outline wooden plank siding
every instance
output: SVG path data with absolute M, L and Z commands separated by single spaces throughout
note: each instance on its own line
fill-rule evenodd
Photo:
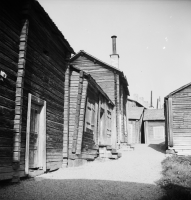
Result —
M 175 152 L 191 155 L 191 85 L 189 84 L 185 86 L 184 86 L 168 96 L 165 99 L 166 104 L 165 105 L 168 112 L 169 120 L 166 120 L 166 121 L 168 132 L 166 133 L 169 139 L 169 143 L 167 140 L 168 149 L 173 149 L 176 151 Z M 171 129 L 171 135 L 170 133 L 169 129 L 170 131 Z
M 0 81 L 0 149 L 0 179 L 10 179 L 19 181 L 19 177 L 26 176 L 25 171 L 26 132 L 27 126 L 28 95 L 31 94 L 33 98 L 40 99 L 46 103 L 46 110 L 45 112 L 46 120 L 45 124 L 46 128 L 46 162 L 47 170 L 53 170 L 62 166 L 63 154 L 67 146 L 63 148 L 66 135 L 64 131 L 64 111 L 65 85 L 65 72 L 68 66 L 68 60 L 73 52 L 69 44 L 41 6 L 37 1 L 32 0 L 26 5 L 22 3 L 25 1 L 19 1 L 2 0 L 0 4 L 0 70 L 3 70 L 7 75 L 6 81 Z M 16 164 L 12 165 L 13 161 Z
M 88 59 L 84 56 L 81 56 L 75 60 L 71 62 L 72 65 L 79 68 L 84 71 L 90 74 L 91 74 L 92 78 L 94 78 L 100 87 L 106 92 L 110 99 L 114 102 L 114 81 L 114 76 L 113 72 L 108 69 L 104 68 L 97 63 L 95 63 Z M 101 73 L 101 77 L 100 75 Z
M 165 140 L 165 122 L 163 121 L 149 121 L 147 122 L 149 123 L 145 124 L 147 132 L 146 135 L 147 133 L 146 138 L 147 136 L 147 142 L 145 143 L 150 144 L 159 144 L 164 142 Z M 155 137 L 154 129 L 157 128 L 161 128 L 161 135 L 157 137 L 156 135 Z
M 13 6 L 10 7 L 10 1 L 1 1 L 0 6 L 0 70 L 4 71 L 7 75 L 7 77 L 4 81 L 0 81 L 0 180 L 7 179 L 11 179 L 13 174 L 12 161 L 13 163 L 13 148 L 14 126 L 15 104 L 15 97 L 17 74 L 17 66 L 19 54 L 19 46 L 18 46 L 20 39 L 21 23 L 20 19 L 21 7 L 21 1 L 14 2 Z M 9 8 L 11 12 L 6 12 Z M 22 165 L 21 169 L 24 167 Z
M 125 126 L 127 118 L 126 115 L 126 108 L 127 96 L 129 95 L 127 85 L 128 87 L 127 82 L 123 75 L 121 71 L 115 68 L 104 63 L 83 51 L 80 51 L 80 52 L 73 57 L 72 57 L 70 61 L 73 66 L 82 70 L 91 75 L 91 76 L 108 96 L 111 100 L 111 101 L 115 103 L 115 120 L 114 122 L 116 126 L 115 129 L 113 126 L 113 131 L 115 131 L 115 138 L 113 135 L 112 144 L 115 149 L 116 147 L 116 143 L 127 142 L 127 133 L 125 130 Z M 98 118 L 98 124 L 100 123 Z
M 70 78 L 68 78 L 69 84 L 70 85 L 69 90 L 69 126 L 68 133 L 69 147 L 68 162 L 69 166 L 73 166 L 74 163 L 78 163 L 79 159 L 89 160 L 89 159 L 93 160 L 96 155 L 97 157 L 97 151 L 94 151 L 95 145 L 99 143 L 106 145 L 111 145 L 111 140 L 108 140 L 108 134 L 110 138 L 112 134 L 112 125 L 111 120 L 113 112 L 113 103 L 91 76 L 85 72 L 82 71 L 76 67 L 70 66 Z M 101 109 L 104 109 L 105 114 L 104 117 L 102 129 L 104 136 L 101 140 L 100 136 L 101 132 L 100 127 L 100 115 Z M 108 111 L 111 115 L 106 115 Z M 82 79 L 82 73 L 83 75 L 83 82 Z
M 46 122 L 47 130 L 46 136 L 47 140 L 47 153 L 46 158 L 47 166 L 47 170 L 52 170 L 56 168 L 60 168 L 62 163 L 63 155 L 62 153 L 63 149 L 63 134 L 64 92 L 65 73 L 67 66 L 65 60 L 67 56 L 66 48 L 61 45 L 57 39 L 57 38 L 53 31 L 50 27 L 51 27 L 50 22 L 45 22 L 46 18 L 40 14 L 40 8 L 36 7 L 34 2 L 34 8 L 31 12 L 31 16 L 33 16 L 30 21 L 30 26 L 28 36 L 28 46 L 27 53 L 25 82 L 24 93 L 24 100 L 27 99 L 27 94 L 29 93 L 42 99 L 46 101 L 47 103 L 46 107 L 47 111 L 47 118 Z

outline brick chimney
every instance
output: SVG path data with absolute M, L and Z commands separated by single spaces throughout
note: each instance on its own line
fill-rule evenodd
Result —
M 112 40 L 112 54 L 110 55 L 111 61 L 111 65 L 114 67 L 119 69 L 119 55 L 117 54 L 116 47 L 116 40 L 117 36 L 113 35 L 115 36 L 111 36 Z

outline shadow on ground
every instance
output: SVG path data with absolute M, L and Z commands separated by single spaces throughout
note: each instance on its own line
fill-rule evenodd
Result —
M 129 199 L 127 200 L 149 199 L 147 200 L 161 199 L 164 197 L 164 193 L 162 189 L 156 185 L 126 182 L 112 181 L 98 180 L 74 179 L 70 180 L 66 179 L 66 180 L 47 179 L 39 178 L 24 180 L 17 184 L 7 186 L 0 189 L 0 199 L 3 200 L 33 200 L 31 199 L 39 200 L 43 199 L 50 200 L 50 199 L 57 200 L 77 200 L 75 199 L 82 200 L 90 200 L 88 199 L 95 200 L 108 200 L 106 199 L 113 200 L 124 200 Z
M 165 185 L 165 187 L 161 187 L 166 191 L 166 195 L 165 195 L 160 199 L 163 200 L 191 200 L 191 188 L 189 188 L 181 186 L 174 184 L 169 184 Z
M 166 149 L 165 144 L 163 141 L 162 143 L 156 144 L 149 144 L 148 147 L 150 147 L 157 151 L 158 151 L 165 154 L 166 152 L 165 153 Z

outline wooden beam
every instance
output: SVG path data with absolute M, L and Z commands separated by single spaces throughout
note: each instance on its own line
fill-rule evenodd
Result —
M 119 137 L 120 131 L 119 116 L 120 118 L 119 105 L 119 77 L 115 72 L 114 75 L 114 93 L 115 99 L 116 115 L 116 128 L 117 126 L 116 133 L 116 135 L 117 133 L 116 138 L 118 144 L 120 142 Z
M 27 18 L 26 20 L 24 20 L 21 32 L 20 38 L 19 53 L 18 68 L 16 86 L 16 99 L 17 101 L 15 103 L 15 119 L 17 118 L 18 120 L 14 120 L 14 129 L 13 148 L 13 171 L 12 182 L 19 182 L 20 180 L 19 170 L 20 162 L 20 157 L 21 141 L 21 137 L 22 117 L 23 97 L 24 78 L 25 72 L 26 55 L 27 47 L 28 32 L 29 22 Z M 18 117 L 18 114 L 16 112 L 17 110 L 21 110 L 21 112 L 20 112 Z
M 26 144 L 25 159 L 25 173 L 28 174 L 29 170 L 29 144 L 30 140 L 29 142 L 30 138 L 30 124 L 31 108 L 31 102 L 32 96 L 29 92 L 28 97 L 28 104 L 27 119 L 27 123 L 26 138 Z
M 70 105 L 70 66 L 68 66 L 68 67 L 65 74 L 65 87 L 64 104 L 64 121 L 63 138 L 63 159 L 68 158 L 68 153 L 69 141 L 68 136 L 69 138 L 69 121 Z M 65 153 L 64 151 L 65 148 Z
M 78 91 L 77 100 L 76 111 L 75 120 L 74 129 L 73 138 L 72 153 L 75 153 L 76 151 L 76 149 L 78 134 L 79 121 L 80 115 L 81 101 L 82 97 L 83 83 L 83 71 L 80 71 L 79 78 Z
M 148 121 L 145 121 L 144 124 L 144 128 L 145 132 L 144 130 L 145 134 L 144 133 L 145 136 L 145 144 L 149 143 L 148 142 Z
M 165 145 L 167 149 L 168 147 L 168 137 L 169 139 L 168 132 L 168 101 L 169 100 L 165 99 L 164 104 L 164 108 L 165 122 Z
M 98 117 L 97 124 L 98 122 L 97 127 L 97 135 L 95 136 L 97 136 L 96 140 L 98 145 L 100 141 L 100 118 L 101 104 L 101 93 L 99 96 L 98 112 Z
M 172 147 L 173 147 L 173 128 L 172 130 L 173 122 L 173 117 L 172 113 L 173 115 L 172 110 L 172 98 L 168 98 L 168 110 L 169 124 L 168 123 L 169 131 L 169 146 Z

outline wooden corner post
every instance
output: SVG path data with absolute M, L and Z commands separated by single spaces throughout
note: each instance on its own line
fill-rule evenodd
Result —
M 173 129 L 172 128 L 173 124 L 173 120 L 172 105 L 172 98 L 169 98 L 168 101 L 168 121 L 169 121 L 168 125 L 169 139 L 169 146 L 172 147 L 173 147 Z
M 19 51 L 18 68 L 16 84 L 16 93 L 15 108 L 14 127 L 13 149 L 13 173 L 12 182 L 19 182 L 20 180 L 19 167 L 20 169 L 20 159 L 21 143 L 21 139 L 22 119 L 23 99 L 24 75 L 25 75 L 26 51 L 27 51 L 27 45 L 28 31 L 29 23 L 28 19 L 24 20 L 23 19 L 23 24 L 20 37 Z

